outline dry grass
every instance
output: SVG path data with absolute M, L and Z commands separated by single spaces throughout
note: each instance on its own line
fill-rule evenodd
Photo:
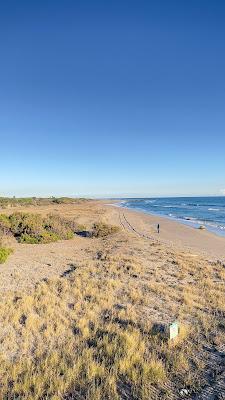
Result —
M 0 359 L 2 388 L 0 389 L 1 397 L 13 398 L 17 396 L 29 399 L 42 399 L 46 397 L 60 399 L 64 395 L 74 392 L 79 392 L 86 399 L 119 398 L 119 392 L 123 390 L 123 384 L 130 384 L 133 395 L 139 396 L 143 389 L 148 393 L 147 387 L 151 384 L 164 382 L 166 378 L 165 366 L 158 355 L 152 350 L 148 349 L 149 335 L 141 333 L 137 323 L 137 315 L 132 307 L 118 308 L 114 302 L 122 286 L 111 274 L 104 277 L 99 273 L 99 266 L 94 263 L 79 268 L 67 279 L 63 278 L 50 282 L 41 282 L 32 295 L 10 298 L 6 303 L 1 303 L 1 321 L 4 325 L 6 330 L 1 338 L 2 345 Z
M 211 264 L 199 256 L 194 260 L 162 246 L 149 246 L 148 242 L 133 235 L 121 232 L 116 235 L 95 240 L 87 238 L 97 249 L 91 254 L 87 263 L 80 264 L 65 276 L 41 282 L 29 293 L 8 294 L 0 303 L 0 323 L 2 328 L 0 334 L 1 351 L 0 356 L 0 399 L 27 399 L 31 400 L 54 399 L 88 399 L 92 400 L 115 399 L 179 399 L 180 388 L 187 388 L 191 394 L 197 392 L 207 383 L 208 371 L 213 372 L 215 367 L 206 348 L 214 349 L 214 354 L 223 342 L 225 328 L 222 319 L 225 313 L 224 300 L 224 267 L 219 264 Z M 181 326 L 178 338 L 170 342 L 158 331 L 154 329 L 156 325 L 166 324 L 176 318 L 180 321 Z

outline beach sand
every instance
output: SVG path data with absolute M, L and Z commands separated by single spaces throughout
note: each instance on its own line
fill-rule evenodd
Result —
M 172 246 L 178 250 L 183 250 L 198 254 L 204 255 L 207 257 L 212 257 L 217 259 L 221 259 L 225 261 L 225 238 L 217 235 L 206 230 L 201 230 L 161 216 L 152 215 L 139 211 L 135 211 L 121 207 L 119 213 L 125 216 L 128 221 L 136 231 L 142 233 L 140 234 L 148 235 L 161 242 Z M 157 224 L 160 224 L 160 234 L 157 233 Z

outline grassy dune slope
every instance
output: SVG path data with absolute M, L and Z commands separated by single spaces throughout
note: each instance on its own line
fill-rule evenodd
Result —
M 89 399 L 93 400 L 112 399 L 180 399 L 180 389 L 187 388 L 191 397 L 209 385 L 215 385 L 223 369 L 222 345 L 225 331 L 224 314 L 224 288 L 225 270 L 221 263 L 209 262 L 201 257 L 192 258 L 190 254 L 179 253 L 157 242 L 151 242 L 121 228 L 119 232 L 100 238 L 83 238 L 83 243 L 90 243 L 85 262 L 73 255 L 73 264 L 60 276 L 40 281 L 32 290 L 15 293 L 9 290 L 5 297 L 0 300 L 0 340 L 1 344 L 0 357 L 0 399 L 27 399 L 31 400 L 52 399 Z M 97 217 L 106 222 L 115 222 L 116 211 L 107 211 L 94 204 L 79 209 L 79 222 L 95 222 Z M 173 342 L 168 342 L 155 330 L 156 324 L 166 324 L 176 318 L 181 322 L 181 330 L 178 339 Z M 30 265 L 32 269 L 32 246 L 31 244 Z M 69 253 L 69 241 L 64 241 Z M 75 213 L 78 208 L 71 209 L 70 213 Z M 20 243 L 15 251 L 20 252 Z M 47 254 L 50 245 L 45 245 Z

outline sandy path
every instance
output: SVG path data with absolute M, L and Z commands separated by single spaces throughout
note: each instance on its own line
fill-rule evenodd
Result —
M 79 263 L 84 263 L 90 255 L 92 251 L 90 247 L 91 243 L 93 247 L 94 242 L 78 236 L 71 240 L 66 240 L 50 244 L 35 245 L 23 244 L 24 245 L 17 244 L 14 249 L 14 253 L 9 258 L 6 263 L 2 264 L 0 270 L 0 290 L 1 294 L 5 292 L 12 291 L 12 292 L 32 289 L 37 282 L 43 279 L 47 279 L 52 277 L 61 275 L 67 270 Z

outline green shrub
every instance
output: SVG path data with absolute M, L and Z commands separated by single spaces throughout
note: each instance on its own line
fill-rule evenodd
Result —
M 0 215 L 0 225 L 1 223 L 7 226 L 8 227 L 10 227 L 10 223 L 9 218 L 7 215 L 1 214 Z
M 7 259 L 10 254 L 12 253 L 12 249 L 8 248 L 0 247 L 0 264 L 4 263 Z
M 71 204 L 87 200 L 88 199 L 76 198 L 63 197 L 57 198 L 54 197 L 50 200 L 54 203 L 59 204 Z
M 52 202 L 58 204 L 62 204 L 62 202 L 60 198 L 54 198 L 53 197 Z
M 20 236 L 21 234 L 36 235 L 40 234 L 42 232 L 43 228 L 43 221 L 42 217 L 38 214 L 20 213 L 18 212 L 11 215 L 10 214 L 9 220 L 10 218 L 11 229 L 12 233 L 16 236 Z
M 28 198 L 20 198 L 12 197 L 10 198 L 0 197 L 0 208 L 14 207 L 19 206 L 31 206 L 31 205 L 35 206 L 39 206 L 52 204 L 56 203 L 57 204 L 74 204 L 88 201 L 88 199 L 80 198 L 71 198 L 65 197 L 57 198 L 53 197 L 49 198 L 38 198 L 34 197 Z
M 48 243 L 55 242 L 61 239 L 58 235 L 53 232 L 43 231 L 40 235 L 36 236 L 34 236 L 27 234 L 23 234 L 19 237 L 18 241 L 21 243 L 32 244 L 44 244 Z
M 48 243 L 55 242 L 61 239 L 58 235 L 52 232 L 43 231 L 40 235 L 36 236 L 34 236 L 27 234 L 22 234 L 18 239 L 18 240 L 20 243 L 33 244 L 44 244 Z
M 93 224 L 93 226 L 91 232 L 92 237 L 102 237 L 110 235 L 118 232 L 119 231 L 119 227 L 117 226 L 110 225 L 100 222 Z
M 68 231 L 66 234 L 65 239 L 69 240 L 73 238 L 74 237 L 74 233 L 72 231 Z
M 45 225 L 44 226 L 47 231 L 55 233 L 61 239 L 69 239 L 73 238 L 74 235 L 72 229 L 71 229 L 68 221 L 57 215 L 48 215 L 45 221 Z
M 4 234 L 8 234 L 10 231 L 11 224 L 10 223 L 9 217 L 3 214 L 0 214 L 0 233 Z
M 46 243 L 54 242 L 61 239 L 72 239 L 74 235 L 73 225 L 73 221 L 69 221 L 57 215 L 49 215 L 44 218 L 38 214 L 15 212 L 8 217 L 0 214 L 0 235 L 11 234 L 16 238 L 18 242 L 23 243 L 31 244 Z
M 18 242 L 20 243 L 33 244 L 38 244 L 40 242 L 39 237 L 37 237 L 24 233 L 26 234 L 20 234 L 22 235 L 18 238 Z
M 61 239 L 61 237 L 55 233 L 53 232 L 44 231 L 40 236 L 40 242 L 38 243 L 46 243 L 55 242 Z

